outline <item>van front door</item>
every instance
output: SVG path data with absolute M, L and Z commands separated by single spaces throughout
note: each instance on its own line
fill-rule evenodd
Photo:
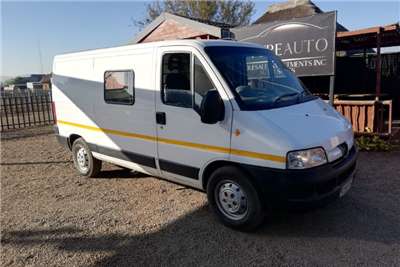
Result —
M 206 60 L 197 49 L 186 47 L 159 48 L 158 55 L 158 75 L 157 79 L 159 91 L 156 100 L 156 112 L 155 117 L 157 125 L 157 136 L 158 162 L 162 175 L 167 178 L 173 180 L 196 187 L 201 187 L 201 171 L 210 161 L 228 159 L 229 155 L 231 124 L 231 105 L 223 89 Z M 224 102 L 225 108 L 225 116 L 224 120 L 215 124 L 206 124 L 201 122 L 199 112 L 202 99 L 209 90 L 217 90 Z

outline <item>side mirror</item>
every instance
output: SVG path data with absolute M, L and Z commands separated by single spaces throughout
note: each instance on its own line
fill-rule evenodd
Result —
M 225 111 L 224 104 L 217 90 L 209 90 L 205 96 L 202 100 L 200 110 L 200 114 L 201 120 L 203 123 L 210 124 L 214 124 L 218 122 L 223 120 L 225 115 Z

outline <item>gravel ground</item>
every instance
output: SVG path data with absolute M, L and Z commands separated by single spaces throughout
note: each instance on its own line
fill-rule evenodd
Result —
M 244 233 L 236 232 L 219 224 L 208 210 L 205 194 L 158 179 L 126 172 L 115 166 L 105 164 L 100 178 L 86 179 L 79 177 L 73 168 L 72 158 L 70 153 L 57 144 L 54 136 L 48 133 L 48 128 L 3 134 L 1 145 L 1 266 L 55 266 L 66 265 L 71 266 L 196 265 L 270 265 L 297 265 L 341 266 L 345 265 L 400 266 L 400 152 L 382 153 L 360 153 L 358 179 L 350 192 L 342 199 L 322 209 L 299 213 L 283 213 L 269 220 L 261 229 L 254 233 Z

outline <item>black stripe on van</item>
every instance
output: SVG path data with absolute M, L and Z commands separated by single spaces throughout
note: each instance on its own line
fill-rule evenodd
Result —
M 88 143 L 89 148 L 93 151 L 104 155 L 116 158 L 123 160 L 132 162 L 152 168 L 157 169 L 156 163 L 154 157 L 144 155 L 124 150 L 117 150 L 101 146 Z M 161 159 L 159 160 L 160 170 L 164 171 L 187 177 L 193 179 L 198 180 L 199 168 L 194 167 Z
M 104 147 L 97 145 L 95 150 L 92 150 L 95 152 L 120 159 L 122 160 L 129 161 L 142 165 L 156 169 L 157 169 L 154 157 L 144 155 L 135 153 L 133 152 L 122 150 L 117 150 L 109 148 Z
M 190 178 L 197 180 L 198 180 L 199 168 L 194 167 L 174 162 L 168 161 L 163 159 L 159 159 L 160 170 L 164 171 L 176 174 Z

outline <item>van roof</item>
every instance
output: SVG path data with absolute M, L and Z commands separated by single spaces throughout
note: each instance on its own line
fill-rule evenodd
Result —
M 121 46 L 105 48 L 95 49 L 79 51 L 69 53 L 61 54 L 55 56 L 54 60 L 59 59 L 63 59 L 72 57 L 87 56 L 93 56 L 105 53 L 119 52 L 136 49 L 143 48 L 168 47 L 166 46 L 188 46 L 202 48 L 209 46 L 228 46 L 263 47 L 253 43 L 240 42 L 231 40 L 196 40 L 192 39 L 190 40 L 182 40 L 162 41 L 145 43 L 137 44 L 133 44 Z

